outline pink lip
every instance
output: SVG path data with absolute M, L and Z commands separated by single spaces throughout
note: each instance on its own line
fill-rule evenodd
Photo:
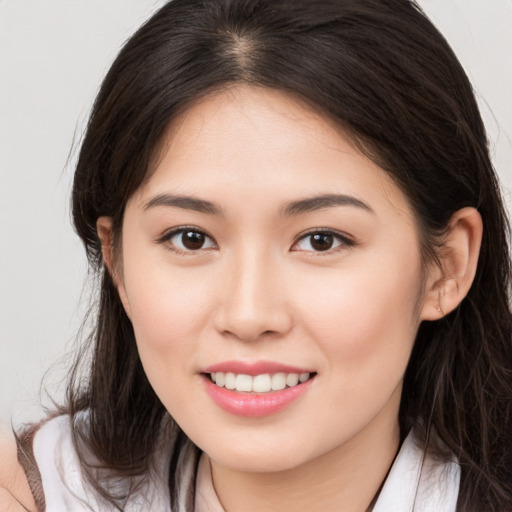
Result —
M 242 374 L 254 376 L 266 373 L 273 374 L 280 372 L 287 373 L 315 373 L 306 369 L 265 361 L 250 363 L 235 361 L 228 361 L 205 368 L 202 375 L 202 381 L 208 394 L 217 405 L 227 412 L 238 416 L 249 417 L 263 417 L 279 412 L 307 392 L 310 387 L 314 377 L 303 383 L 277 391 L 273 391 L 265 393 L 254 393 L 238 392 L 217 386 L 206 374 L 218 372 Z
M 310 379 L 305 382 L 283 390 L 260 394 L 237 392 L 218 386 L 211 381 L 207 376 L 203 376 L 203 381 L 207 392 L 214 402 L 220 407 L 227 412 L 238 416 L 251 417 L 261 417 L 270 415 L 280 411 L 304 394 L 309 388 L 314 379 Z
M 281 373 L 313 373 L 314 370 L 296 367 L 280 363 L 269 361 L 248 362 L 238 361 L 227 361 L 209 366 L 202 370 L 202 373 L 229 372 L 237 374 L 243 374 L 253 376 L 269 373 L 270 374 Z

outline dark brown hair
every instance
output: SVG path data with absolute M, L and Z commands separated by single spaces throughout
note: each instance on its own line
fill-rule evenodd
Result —
M 85 441 L 104 465 L 120 475 L 139 476 L 147 472 L 151 453 L 166 412 L 147 381 L 137 351 L 132 326 L 124 311 L 109 273 L 105 271 L 95 224 L 99 216 L 112 216 L 115 234 L 119 234 L 127 201 L 147 176 L 152 158 L 171 120 L 200 97 L 233 84 L 244 83 L 283 90 L 304 99 L 337 122 L 368 156 L 389 172 L 408 197 L 419 220 L 424 254 L 435 257 L 441 235 L 455 211 L 467 206 L 476 207 L 484 220 L 484 234 L 476 278 L 466 298 L 454 312 L 437 322 L 422 323 L 406 374 L 399 419 L 403 434 L 415 425 L 423 442 L 443 458 L 455 453 L 462 468 L 458 512 L 512 511 L 512 326 L 509 302 L 511 279 L 508 224 L 488 151 L 485 131 L 468 78 L 448 44 L 414 2 L 407 0 L 175 0 L 162 7 L 125 45 L 108 73 L 98 94 L 79 156 L 73 190 L 74 224 L 101 282 L 96 328 L 90 337 L 92 362 L 83 381 L 79 369 L 86 359 L 82 352 L 71 378 L 68 411 L 73 415 L 87 409 L 91 413 L 88 434 L 76 428 L 77 445 Z M 187 444 L 187 438 L 171 420 L 178 446 L 171 464 L 171 475 L 179 474 L 179 448 Z M 171 476 L 171 501 L 177 507 L 179 488 Z

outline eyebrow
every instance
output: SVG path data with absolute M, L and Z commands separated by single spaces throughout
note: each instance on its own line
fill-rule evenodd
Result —
M 282 216 L 291 216 L 303 214 L 315 211 L 320 209 L 338 206 L 349 206 L 359 208 L 370 213 L 374 214 L 375 212 L 368 204 L 352 196 L 340 194 L 325 194 L 290 202 L 282 210 Z
M 160 206 L 172 207 L 195 211 L 202 213 L 214 215 L 222 215 L 221 209 L 217 206 L 209 201 L 203 200 L 188 196 L 165 194 L 159 194 L 148 201 L 144 206 L 144 210 Z
M 281 209 L 281 216 L 293 216 L 312 212 L 320 209 L 341 206 L 350 206 L 359 208 L 370 213 L 375 213 L 373 209 L 366 203 L 361 200 L 351 196 L 340 194 L 325 194 L 321 195 L 289 202 Z M 195 211 L 202 213 L 221 216 L 223 211 L 216 205 L 209 201 L 189 196 L 166 194 L 159 194 L 148 201 L 143 207 L 145 211 L 152 208 L 162 206 L 178 208 Z

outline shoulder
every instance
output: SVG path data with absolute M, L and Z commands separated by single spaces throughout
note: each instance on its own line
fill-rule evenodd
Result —
M 47 510 L 100 510 L 107 512 L 118 510 L 116 496 L 124 496 L 123 511 L 130 512 L 153 509 L 163 512 L 171 512 L 169 481 L 176 480 L 181 496 L 193 496 L 196 464 L 194 462 L 196 449 L 190 442 L 176 443 L 176 432 L 164 421 L 150 463 L 143 474 L 135 475 L 105 466 L 101 472 L 93 471 L 101 464 L 97 454 L 93 453 L 88 442 L 90 427 L 90 416 L 86 410 L 73 416 L 62 414 L 50 418 L 19 435 L 18 448 L 13 434 L 5 434 L 0 450 L 1 467 L 0 476 L 0 485 L 16 496 L 23 506 L 17 504 L 9 494 L 7 505 L 0 501 L 0 511 L 9 510 L 9 512 Z M 173 455 L 177 458 L 176 477 L 170 480 L 170 468 Z M 4 464 L 4 450 L 9 464 Z M 106 500 L 104 490 L 111 500 Z M 3 449 L 4 443 L 8 450 Z
M 0 451 L 2 463 L 0 465 L 0 510 L 23 510 L 22 505 L 26 510 L 35 511 L 37 508 L 26 475 L 18 459 L 18 450 L 15 438 L 12 432 L 0 428 Z
M 441 460 L 434 457 L 417 438 L 414 428 L 405 439 L 393 464 L 374 508 L 374 512 L 387 512 L 391 510 L 395 512 L 413 510 L 420 512 L 442 511 L 447 512 L 455 512 L 457 503 L 460 479 L 460 468 L 454 456 L 448 460 Z
M 79 511 L 88 510 L 111 510 L 99 506 L 81 470 L 81 462 L 73 442 L 74 418 L 67 414 L 56 414 L 16 435 L 4 433 L 2 452 L 6 451 L 8 463 L 4 465 L 2 460 L 2 468 L 0 472 L 0 484 L 20 501 L 21 505 L 15 502 L 4 492 L 4 497 L 12 501 L 0 502 L 0 511 L 9 510 L 9 512 L 47 510 Z M 76 416 L 86 424 L 86 415 L 80 414 Z
M 86 410 L 73 415 L 65 414 L 53 417 L 42 425 L 34 435 L 32 445 L 34 461 L 44 484 L 41 491 L 47 510 L 92 511 L 113 512 L 119 510 L 119 498 L 122 502 L 122 509 L 126 512 L 137 512 L 141 510 L 158 510 L 162 512 L 169 512 L 168 467 L 170 458 L 166 450 L 168 443 L 155 450 L 155 466 L 137 478 L 128 472 L 106 466 L 92 449 L 89 441 L 90 423 L 90 412 Z M 101 471 L 96 470 L 101 466 Z
M 61 476 L 75 482 L 80 480 L 71 467 L 63 467 L 64 475 L 59 469 L 63 463 L 73 457 L 73 447 L 70 438 L 70 423 L 68 415 L 58 414 L 47 418 L 38 424 L 33 424 L 16 433 L 3 430 L 0 434 L 0 452 L 1 456 L 0 473 L 0 510 L 8 510 L 14 512 L 25 510 L 34 511 L 47 509 L 47 491 L 51 500 L 63 482 Z M 59 503 L 60 508 L 54 510 L 67 510 L 67 506 Z M 43 477 L 47 485 L 43 486 Z

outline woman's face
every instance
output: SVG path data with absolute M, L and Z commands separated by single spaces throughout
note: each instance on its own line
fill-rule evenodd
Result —
M 133 325 L 142 363 L 156 394 L 189 437 L 217 463 L 241 470 L 272 471 L 289 469 L 319 457 L 352 449 L 372 436 L 383 439 L 398 432 L 398 411 L 403 377 L 424 308 L 424 285 L 416 224 L 407 199 L 384 171 L 353 148 L 335 124 L 283 92 L 247 86 L 205 97 L 172 124 L 153 173 L 127 204 L 122 233 L 122 256 L 119 291 Z

